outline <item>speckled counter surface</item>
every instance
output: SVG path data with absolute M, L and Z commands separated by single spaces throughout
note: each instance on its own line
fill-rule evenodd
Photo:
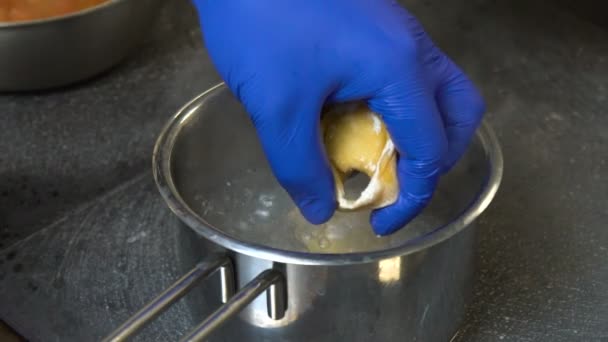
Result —
M 0 276 L 0 317 L 32 341 L 85 341 L 102 337 L 182 272 L 177 252 L 179 225 L 158 196 L 151 177 L 150 164 L 152 145 L 163 124 L 185 102 L 219 80 L 202 46 L 195 17 L 186 0 L 167 3 L 153 32 L 137 54 L 110 72 L 76 86 L 37 94 L 0 95 Z M 480 223 L 479 277 L 465 323 L 454 341 L 608 341 L 608 30 L 543 1 L 437 0 L 404 2 L 416 13 L 439 44 L 470 74 L 483 90 L 488 102 L 488 118 L 501 138 L 506 161 L 505 178 L 499 195 Z M 196 323 L 182 302 L 161 319 L 160 324 L 147 328 L 139 341 L 165 341 Z

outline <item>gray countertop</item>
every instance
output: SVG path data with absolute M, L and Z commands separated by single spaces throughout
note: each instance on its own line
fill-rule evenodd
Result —
M 109 72 L 85 83 L 48 92 L 0 95 L 0 176 L 0 317 L 32 341 L 82 341 L 103 336 L 184 271 L 176 252 L 181 226 L 159 198 L 150 173 L 152 145 L 163 124 L 181 105 L 219 80 L 203 48 L 195 16 L 187 1 L 168 1 L 154 29 L 138 53 Z M 404 2 L 419 17 L 440 46 L 458 62 L 481 87 L 488 102 L 488 119 L 500 137 L 506 160 L 505 179 L 496 200 L 480 220 L 479 278 L 466 320 L 454 341 L 608 341 L 608 29 L 545 1 L 452 0 L 413 0 Z M 184 332 L 196 322 L 182 302 L 161 318 L 161 323 L 145 329 L 140 341 L 164 341 Z

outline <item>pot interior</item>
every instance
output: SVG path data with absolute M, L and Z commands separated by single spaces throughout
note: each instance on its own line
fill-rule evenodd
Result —
M 273 177 L 251 121 L 242 106 L 224 86 L 218 86 L 189 103 L 172 119 L 159 139 L 155 153 L 156 177 L 163 194 L 171 207 L 187 224 L 208 238 L 231 249 L 240 244 L 287 253 L 325 255 L 361 254 L 392 249 L 414 244 L 419 240 L 431 239 L 451 226 L 451 235 L 462 229 L 485 208 L 495 191 L 488 191 L 489 181 L 496 183 L 501 178 L 496 172 L 496 160 L 492 160 L 490 150 L 499 150 L 496 141 L 478 136 L 457 166 L 442 178 L 430 205 L 412 222 L 398 232 L 388 237 L 376 237 L 369 223 L 369 211 L 354 213 L 337 212 L 329 222 L 317 227 L 305 221 L 286 193 Z M 473 204 L 478 205 L 475 213 L 470 212 Z M 359 186 L 364 186 L 365 179 L 361 177 Z M 498 167 L 502 169 L 501 158 Z M 468 217 L 462 217 L 468 211 Z

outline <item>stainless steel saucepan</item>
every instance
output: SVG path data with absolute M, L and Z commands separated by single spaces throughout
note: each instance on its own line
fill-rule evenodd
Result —
M 483 125 L 465 156 L 451 172 L 443 177 L 430 206 L 408 226 L 392 236 L 380 238 L 374 235 L 368 222 L 368 213 L 338 213 L 326 224 L 317 227 L 306 223 L 272 175 L 250 120 L 241 106 L 224 85 L 220 84 L 200 95 L 181 109 L 170 121 L 158 139 L 154 153 L 154 174 L 160 192 L 171 209 L 189 228 L 184 241 L 183 260 L 197 266 L 135 315 L 108 337 L 108 341 L 121 341 L 132 335 L 193 287 L 199 280 L 209 278 L 200 291 L 192 291 L 189 303 L 192 310 L 202 314 L 215 304 L 219 307 L 181 339 L 185 341 L 211 340 L 219 341 L 448 341 L 457 330 L 473 285 L 473 258 L 475 251 L 474 221 L 488 206 L 498 189 L 503 169 L 502 155 L 497 139 L 488 125 Z M 218 270 L 219 281 L 210 278 Z
M 159 11 L 161 0 L 110 0 L 105 3 L 73 14 L 45 19 L 22 22 L 0 23 L 0 91 L 21 91 L 38 90 L 67 85 L 96 75 L 117 64 L 136 48 L 150 28 Z

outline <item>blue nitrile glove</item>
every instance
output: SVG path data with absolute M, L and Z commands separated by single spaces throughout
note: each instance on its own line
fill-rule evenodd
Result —
M 377 235 L 386 235 L 398 230 L 417 215 L 429 202 L 441 173 L 455 163 L 463 153 L 483 115 L 484 103 L 474 86 L 456 65 L 435 46 L 416 19 L 395 1 L 385 0 L 194 0 L 200 16 L 206 47 L 216 67 L 228 86 L 244 105 L 256 127 L 274 174 L 296 203 L 307 220 L 315 224 L 324 223 L 334 214 L 336 203 L 332 174 L 323 148 L 319 127 L 321 107 L 327 102 L 366 99 L 370 107 L 382 116 L 399 151 L 398 172 L 400 195 L 396 204 L 372 212 L 371 223 Z

